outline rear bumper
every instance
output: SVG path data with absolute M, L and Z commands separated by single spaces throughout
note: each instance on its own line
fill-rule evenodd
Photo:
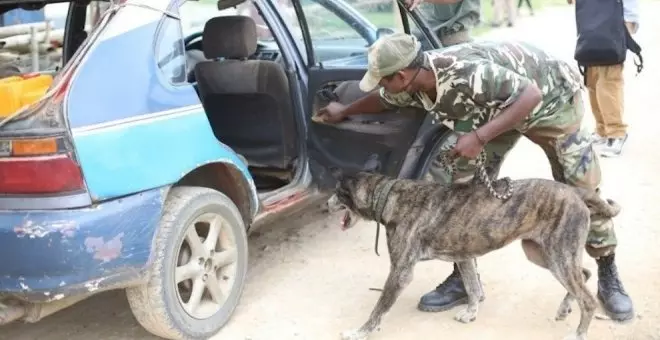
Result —
M 121 286 L 140 279 L 149 263 L 153 240 L 159 221 L 166 192 L 162 189 L 155 189 L 86 208 L 65 210 L 13 211 L 0 211 L 0 295 L 6 294 L 34 302 L 53 301 L 67 296 L 90 293 L 100 289 Z

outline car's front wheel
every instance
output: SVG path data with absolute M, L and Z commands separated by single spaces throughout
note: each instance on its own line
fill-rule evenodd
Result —
M 166 201 L 155 245 L 155 256 L 147 283 L 143 285 L 126 289 L 130 306 L 138 322 L 148 331 L 158 336 L 169 339 L 207 339 L 219 331 L 230 318 L 241 296 L 246 275 L 248 258 L 247 239 L 243 220 L 237 208 L 229 198 L 220 192 L 205 188 L 193 187 L 175 187 L 170 192 Z

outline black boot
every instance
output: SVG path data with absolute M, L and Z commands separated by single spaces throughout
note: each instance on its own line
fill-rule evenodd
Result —
M 424 295 L 420 300 L 418 307 L 419 310 L 427 312 L 438 312 L 445 311 L 462 304 L 467 304 L 468 300 L 467 294 L 464 286 L 462 280 L 460 273 L 456 264 L 454 264 L 453 272 L 439 285 L 432 291 Z M 483 295 L 480 300 L 481 301 L 485 300 L 484 299 Z
M 609 317 L 617 321 L 626 321 L 631 319 L 634 315 L 633 304 L 630 298 L 624 289 L 623 285 L 620 280 L 614 260 L 614 254 L 597 259 L 598 269 L 598 292 L 597 296 L 606 312 Z

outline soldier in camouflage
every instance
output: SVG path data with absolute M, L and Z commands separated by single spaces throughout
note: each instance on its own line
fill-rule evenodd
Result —
M 584 112 L 580 75 L 566 63 L 529 44 L 516 42 L 472 42 L 432 51 L 422 52 L 416 37 L 402 33 L 397 33 L 380 39 L 369 48 L 368 70 L 360 84 L 361 91 L 370 92 L 380 85 L 380 90 L 372 92 L 347 106 L 334 102 L 319 111 L 317 118 L 329 123 L 339 122 L 350 115 L 381 112 L 391 108 L 411 106 L 426 109 L 436 123 L 446 125 L 457 133 L 451 155 L 459 157 L 457 171 L 452 177 L 437 165 L 431 167 L 427 179 L 442 182 L 466 182 L 472 179 L 475 169 L 474 160 L 483 149 L 487 155 L 486 168 L 492 179 L 498 175 L 502 162 L 521 136 L 525 136 L 542 148 L 550 162 L 554 179 L 578 187 L 597 190 L 601 180 L 599 161 L 594 151 L 589 133 L 581 127 Z M 598 296 L 609 316 L 616 320 L 627 320 L 633 317 L 633 305 L 619 278 L 614 260 L 614 254 L 617 243 L 612 221 L 593 216 L 586 252 L 598 263 Z M 467 302 L 467 296 L 456 264 L 453 273 L 435 289 L 422 297 L 418 308 L 424 311 L 442 311 Z
M 471 41 L 471 30 L 479 24 L 481 20 L 481 0 L 406 0 L 409 9 L 412 10 L 419 7 L 419 12 L 426 23 L 438 37 L 444 47 Z

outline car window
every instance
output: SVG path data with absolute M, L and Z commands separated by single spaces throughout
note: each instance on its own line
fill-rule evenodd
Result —
M 155 54 L 157 65 L 163 75 L 170 83 L 175 84 L 183 83 L 187 80 L 186 75 L 186 60 L 184 50 L 182 30 L 178 19 L 163 14 L 157 35 L 156 48 Z
M 420 42 L 422 47 L 422 50 L 426 51 L 431 50 L 435 48 L 432 43 L 430 39 L 426 36 L 419 26 L 415 21 L 409 12 L 406 12 L 407 21 L 409 25 L 410 34 L 415 35 Z M 402 27 L 396 29 L 397 32 L 401 32 L 403 31 Z
M 178 7 L 179 14 L 183 39 L 185 43 L 183 48 L 188 72 L 189 74 L 198 62 L 206 60 L 203 53 L 200 49 L 201 45 L 197 44 L 201 39 L 205 24 L 212 18 L 230 16 L 245 16 L 253 19 L 257 27 L 257 37 L 259 43 L 266 43 L 269 50 L 276 49 L 280 49 L 267 24 L 259 13 L 255 4 L 251 1 L 245 1 L 236 7 L 218 11 L 216 1 L 186 1 Z
M 190 66 L 194 66 L 194 61 L 188 66 L 188 57 L 185 51 L 184 38 L 192 34 L 202 33 L 205 25 L 208 20 L 215 17 L 237 15 L 245 15 L 252 16 L 245 12 L 250 9 L 243 6 L 238 8 L 232 8 L 219 11 L 215 2 L 199 1 L 187 1 L 179 6 L 178 10 L 179 20 L 165 15 L 161 19 L 161 25 L 157 37 L 155 53 L 158 67 L 165 79 L 174 84 L 182 83 L 187 81 L 187 74 Z
M 402 18 L 395 0 L 300 0 L 301 5 L 309 31 L 316 63 L 321 62 L 328 66 L 358 66 L 366 64 L 366 51 L 368 47 L 378 37 L 377 32 L 403 32 Z M 302 54 L 306 55 L 299 21 L 291 4 L 290 0 L 278 0 L 276 4 L 297 41 Z M 411 32 L 427 41 L 421 41 L 426 48 L 431 46 L 411 17 L 409 20 Z
M 329 9 L 314 1 L 306 0 L 308 1 L 301 1 L 302 8 L 306 17 L 309 30 L 314 45 L 330 40 L 356 40 L 355 45 L 363 45 L 367 42 L 351 24 L 355 21 L 354 20 L 348 21 L 344 20 L 334 13 Z
M 383 24 L 390 26 L 394 21 L 392 8 L 386 5 L 380 6 L 370 1 L 362 4 L 355 0 L 352 7 L 348 2 L 342 3 L 354 9 L 357 13 L 351 13 L 347 11 L 341 11 L 341 2 L 308 0 L 300 0 L 301 5 L 309 31 L 310 36 L 316 62 L 325 63 L 349 58 L 365 54 L 367 48 L 373 40 L 375 33 L 374 29 Z M 384 0 L 383 2 L 391 2 L 391 0 Z

